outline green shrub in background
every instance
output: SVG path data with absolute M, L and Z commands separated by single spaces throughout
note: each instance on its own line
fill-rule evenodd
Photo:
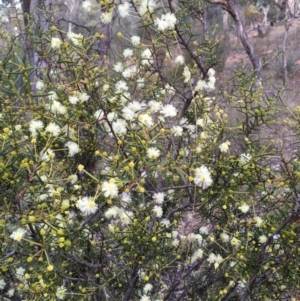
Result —
M 102 6 L 85 1 L 82 7 L 88 11 L 98 11 L 101 22 L 106 25 L 118 18 L 132 18 L 141 25 L 142 35 L 129 37 L 127 32 L 120 32 L 112 39 L 122 39 L 127 46 L 119 53 L 108 53 L 102 57 L 97 52 L 99 42 L 105 38 L 102 33 L 80 34 L 52 25 L 46 30 L 34 31 L 36 24 L 33 20 L 23 33 L 31 32 L 36 39 L 32 47 L 42 64 L 34 66 L 19 53 L 29 51 L 22 43 L 25 36 L 0 32 L 3 45 L 1 50 L 0 187 L 1 274 L 0 291 L 3 298 L 12 300 L 295 300 L 299 285 L 298 193 L 299 161 L 295 159 L 287 162 L 284 154 L 277 154 L 271 139 L 259 140 L 257 134 L 271 126 L 275 118 L 274 100 L 263 95 L 263 88 L 253 89 L 253 77 L 239 70 L 224 98 L 231 109 L 239 111 L 241 117 L 234 126 L 228 124 L 226 112 L 219 105 L 215 85 L 218 78 L 213 69 L 214 41 L 210 39 L 197 48 L 197 39 L 189 30 L 195 15 L 186 18 L 194 4 L 201 10 L 201 2 L 167 3 L 142 0 L 115 4 L 106 1 Z M 269 159 L 278 155 L 279 169 L 274 168 Z M 193 45 L 188 44 L 189 33 L 193 36 Z M 293 120 L 299 122 L 298 109 Z

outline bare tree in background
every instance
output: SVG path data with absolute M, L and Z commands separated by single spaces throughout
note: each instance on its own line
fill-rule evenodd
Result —
M 297 0 L 289 0 L 282 2 L 277 1 L 279 0 L 274 0 L 274 2 L 280 10 L 284 12 L 285 14 L 285 27 L 284 36 L 282 44 L 282 68 L 283 84 L 286 85 L 288 81 L 287 59 L 287 52 L 286 45 L 288 37 L 288 33 L 290 28 L 292 25 L 295 18 L 297 14 L 296 4 Z
M 222 5 L 225 10 L 230 14 L 234 21 L 236 27 L 237 35 L 241 42 L 252 64 L 254 70 L 256 81 L 256 86 L 259 87 L 262 82 L 262 63 L 261 59 L 257 53 L 248 36 L 245 27 L 242 15 L 240 11 L 240 7 L 235 0 L 206 0 L 210 3 L 215 4 Z

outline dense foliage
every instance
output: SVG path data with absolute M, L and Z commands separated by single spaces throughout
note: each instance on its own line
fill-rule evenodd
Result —
M 98 14 L 102 25 L 98 32 L 69 22 L 68 29 L 55 20 L 56 7 L 36 7 L 24 28 L 22 14 L 16 10 L 9 11 L 19 29 L 14 32 L 0 30 L 0 106 L 0 240 L 0 294 L 10 300 L 295 300 L 299 286 L 299 239 L 298 235 L 300 163 L 296 157 L 288 160 L 283 148 L 275 149 L 273 140 L 263 133 L 275 123 L 277 113 L 277 97 L 270 98 L 265 95 L 263 86 L 257 87 L 249 69 L 239 69 L 229 84 L 226 92 L 215 89 L 219 78 L 213 67 L 219 62 L 216 53 L 217 38 L 215 28 L 206 27 L 207 3 L 200 1 L 159 2 L 143 0 L 118 3 L 106 1 L 99 4 L 86 1 L 80 6 L 88 16 Z M 290 117 L 297 127 L 300 120 L 300 108 Z M 132 35 L 125 28 L 130 23 L 138 28 L 138 34 Z M 238 120 L 228 122 L 228 113 L 237 112 Z M 112 42 L 108 41 L 102 30 L 111 35 Z M 118 24 L 121 29 L 117 32 L 110 28 Z

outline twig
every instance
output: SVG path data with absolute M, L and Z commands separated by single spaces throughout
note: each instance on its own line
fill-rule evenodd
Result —
M 85 29 L 90 33 L 91 33 L 90 27 L 89 29 L 87 26 L 82 25 L 70 20 L 64 19 L 66 18 L 62 18 L 57 21 L 59 23 L 60 21 L 64 21 L 68 23 L 70 23 L 79 27 L 81 27 Z
M 91 263 L 84 260 L 71 253 L 67 253 L 69 254 L 67 256 L 72 259 L 76 262 L 82 265 L 90 268 L 97 269 L 103 267 L 103 265 L 98 263 L 99 264 L 93 263 Z
M 139 278 L 138 273 L 138 265 L 136 264 L 133 269 L 132 273 L 131 274 L 131 279 L 129 285 L 129 286 L 126 291 L 125 295 L 123 299 L 123 301 L 128 301 L 130 298 L 136 285 Z
M 0 258 L 0 261 L 2 261 L 16 254 L 17 253 L 15 249 L 13 250 L 8 253 L 2 258 Z

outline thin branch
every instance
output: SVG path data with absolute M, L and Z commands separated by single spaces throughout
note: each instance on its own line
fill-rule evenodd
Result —
M 227 1 L 223 0 L 208 0 L 209 3 L 213 4 L 217 4 L 222 5 L 226 7 L 227 5 Z
M 84 266 L 95 269 L 102 268 L 103 266 L 103 264 L 99 264 L 93 263 L 88 262 L 80 258 L 79 258 L 75 255 L 71 253 L 67 253 L 67 257 L 68 257 L 72 259 L 76 262 Z
M 17 253 L 15 249 L 13 250 L 8 253 L 2 258 L 0 258 L 0 261 L 2 261 L 10 257 L 11 257 Z
M 91 29 L 86 26 L 82 25 L 70 20 L 64 19 L 66 18 L 62 18 L 56 21 L 59 23 L 61 21 L 66 21 L 64 22 L 70 23 L 79 27 L 81 27 L 85 29 L 90 33 L 91 33 Z
M 131 296 L 139 278 L 138 273 L 138 265 L 136 264 L 131 274 L 131 279 L 128 287 L 126 291 L 125 295 L 123 299 L 123 301 L 128 301 L 131 297 Z

